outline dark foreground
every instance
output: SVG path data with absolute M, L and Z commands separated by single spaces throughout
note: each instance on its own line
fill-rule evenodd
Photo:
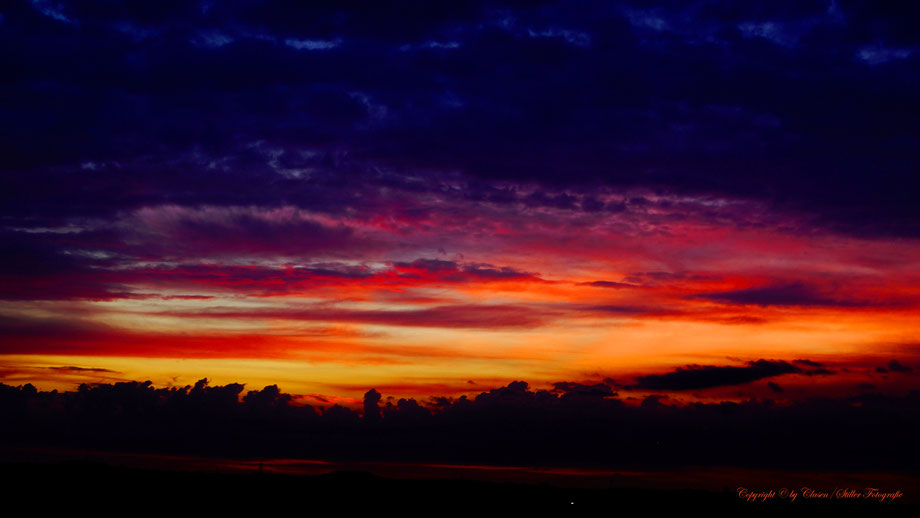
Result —
M 605 489 L 567 488 L 544 484 L 461 480 L 409 479 L 389 478 L 363 472 L 335 472 L 319 475 L 292 475 L 261 473 L 235 473 L 153 470 L 110 465 L 87 461 L 68 461 L 53 463 L 1 463 L 0 468 L 6 501 L 32 502 L 40 508 L 59 506 L 75 509 L 114 511 L 125 514 L 155 510 L 170 512 L 206 511 L 211 512 L 251 510 L 263 513 L 301 513 L 305 516 L 319 510 L 328 511 L 416 510 L 439 514 L 446 511 L 499 510 L 557 512 L 567 515 L 579 515 L 586 511 L 614 512 L 624 504 L 702 506 L 746 503 L 732 491 L 674 490 L 613 488 Z
M 336 472 L 320 475 L 300 475 L 216 473 L 152 470 L 111 466 L 87 461 L 69 461 L 50 464 L 0 464 L 7 494 L 13 498 L 36 502 L 42 507 L 56 504 L 74 508 L 118 510 L 126 514 L 160 509 L 166 511 L 185 511 L 195 508 L 202 511 L 225 511 L 256 510 L 266 513 L 300 511 L 306 516 L 319 509 L 347 512 L 356 510 L 409 509 L 428 511 L 434 514 L 459 510 L 476 510 L 555 511 L 569 513 L 587 510 L 615 511 L 624 501 L 658 504 L 706 505 L 736 503 L 735 495 L 693 490 L 662 491 L 645 489 L 580 489 L 528 484 L 454 480 L 393 479 L 362 472 Z

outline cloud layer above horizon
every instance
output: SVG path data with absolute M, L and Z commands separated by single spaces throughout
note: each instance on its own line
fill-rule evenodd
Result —
M 649 5 L 645 2 L 238 2 L 78 3 L 34 1 L 0 7 L 1 112 L 0 165 L 0 380 L 66 389 L 81 381 L 150 380 L 163 386 L 209 377 L 218 382 L 278 383 L 289 392 L 353 400 L 373 385 L 400 396 L 466 395 L 523 378 L 547 389 L 565 379 L 591 386 L 613 377 L 620 391 L 693 399 L 798 398 L 816 394 L 850 395 L 915 387 L 920 364 L 917 312 L 920 306 L 919 99 L 919 8 L 901 3 L 832 1 L 734 4 L 705 1 Z

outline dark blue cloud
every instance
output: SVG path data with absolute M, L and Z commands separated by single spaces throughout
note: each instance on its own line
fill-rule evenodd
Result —
M 306 206 L 349 196 L 340 182 L 377 169 L 437 181 L 441 174 L 459 171 L 470 184 L 516 181 L 571 188 L 644 187 L 664 192 L 744 197 L 766 201 L 777 209 L 810 216 L 813 225 L 863 236 L 920 235 L 917 131 L 920 33 L 916 28 L 917 5 L 885 2 L 764 2 L 584 3 L 511 1 L 507 2 L 208 2 L 106 3 L 18 2 L 2 8 L 0 65 L 6 72 L 0 86 L 1 203 L 8 218 L 97 214 L 162 202 L 225 204 L 291 203 Z M 590 202 L 537 192 L 527 203 L 597 211 Z

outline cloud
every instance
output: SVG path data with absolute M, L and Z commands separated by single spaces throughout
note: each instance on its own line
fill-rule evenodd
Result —
M 617 395 L 617 393 L 610 384 L 606 383 L 587 384 L 572 382 L 557 382 L 553 384 L 553 391 L 568 397 L 612 397 Z
M 916 160 L 909 136 L 919 108 L 913 100 L 919 78 L 907 73 L 877 74 L 910 66 L 920 43 L 912 26 L 913 7 L 779 3 L 731 8 L 673 4 L 652 9 L 598 4 L 577 9 L 564 3 L 416 7 L 410 16 L 384 8 L 360 9 L 323 4 L 281 7 L 277 4 L 213 5 L 204 12 L 197 4 L 111 10 L 91 4 L 39 1 L 4 12 L 7 49 L 17 79 L 3 86 L 3 109 L 17 131 L 4 135 L 0 149 L 5 158 L 0 200 L 6 216 L 110 214 L 165 203 L 193 206 L 277 202 L 335 205 L 343 197 L 315 196 L 317 172 L 343 167 L 342 156 L 367 164 L 364 171 L 337 169 L 341 180 L 365 172 L 399 171 L 424 181 L 448 170 L 485 183 L 535 185 L 545 188 L 646 188 L 669 193 L 759 200 L 782 214 L 808 215 L 809 226 L 861 236 L 916 236 L 920 230 L 912 197 Z M 255 141 L 279 151 L 282 163 L 308 152 L 322 158 L 308 165 L 270 167 L 248 146 Z M 367 124 L 368 110 L 347 92 L 360 92 L 387 109 L 386 124 Z M 340 181 L 363 193 L 384 188 Z M 789 60 L 790 46 L 804 59 Z M 691 60 L 668 60 L 673 55 L 693 56 Z M 479 63 L 474 71 L 458 64 Z M 611 80 L 626 73 L 632 81 Z M 406 46 L 426 51 L 400 52 Z
M 857 59 L 867 64 L 872 66 L 884 64 L 894 61 L 907 59 L 915 53 L 915 49 L 905 48 L 893 48 L 875 45 L 859 48 L 856 54 Z
M 837 374 L 837 372 L 829 369 L 823 368 L 814 369 L 809 371 L 803 371 L 802 374 L 808 376 L 821 376 L 832 375 Z
M 665 374 L 655 374 L 636 377 L 637 382 L 631 389 L 648 390 L 683 391 L 744 384 L 766 378 L 801 372 L 799 368 L 787 362 L 761 359 L 754 361 L 750 361 L 744 366 L 712 366 L 690 365 Z
M 62 9 L 62 4 L 56 3 L 50 0 L 32 0 L 33 7 L 42 14 L 57 21 L 75 25 L 77 21 L 67 15 Z
M 0 263 L 6 273 L 6 283 L 0 290 L 0 299 L 63 300 L 98 300 L 160 298 L 164 300 L 211 300 L 213 292 L 231 292 L 252 295 L 296 295 L 308 290 L 326 287 L 336 287 L 366 290 L 500 282 L 545 283 L 538 275 L 507 266 L 421 259 L 409 263 L 398 262 L 373 268 L 348 262 L 316 262 L 311 266 L 267 266 L 260 264 L 185 263 L 168 261 L 170 256 L 222 257 L 235 263 L 246 257 L 250 263 L 277 254 L 321 254 L 325 251 L 359 249 L 367 245 L 366 240 L 359 244 L 345 231 L 300 227 L 297 232 L 285 233 L 285 228 L 253 230 L 259 237 L 251 240 L 246 233 L 214 228 L 214 237 L 205 238 L 194 233 L 182 238 L 192 240 L 185 244 L 167 248 L 162 244 L 179 236 L 157 239 L 160 243 L 135 249 L 136 253 L 160 256 L 157 265 L 140 264 L 127 258 L 104 259 L 68 254 L 66 250 L 55 250 L 53 242 L 36 238 L 23 239 L 19 232 L 8 241 L 9 251 Z M 195 293 L 176 294 L 174 290 L 191 291 L 201 290 L 209 294 Z M 288 244 L 288 239 L 300 240 L 295 245 Z M 150 293 L 167 289 L 169 294 Z
M 53 366 L 48 368 L 52 370 L 58 371 L 78 373 L 113 373 L 120 374 L 119 372 L 107 369 L 101 368 L 90 368 L 74 366 Z
M 887 365 L 888 370 L 892 372 L 903 373 L 905 374 L 913 372 L 913 368 L 902 364 L 896 360 L 892 359 Z
M 821 363 L 810 360 L 804 359 L 797 359 L 792 362 L 793 363 L 798 364 L 810 367 L 824 367 Z
M 598 280 L 600 281 L 595 281 L 580 283 L 580 285 L 584 285 L 597 287 L 610 288 L 614 288 L 618 289 L 623 288 L 635 288 L 637 285 L 626 283 L 617 282 L 611 281 L 606 281 Z
M 536 274 L 522 271 L 512 267 L 504 266 L 497 266 L 485 263 L 468 263 L 462 264 L 452 261 L 433 259 L 418 259 L 410 263 L 399 262 L 394 264 L 393 268 L 401 275 L 407 278 L 425 278 L 450 282 L 469 282 L 510 281 L 508 280 L 542 282 Z
M 703 299 L 725 304 L 740 305 L 773 306 L 826 307 L 861 307 L 879 305 L 875 302 L 868 302 L 839 298 L 826 294 L 815 286 L 800 281 L 784 283 L 780 282 L 747 288 L 718 292 L 713 292 L 694 295 L 692 298 Z
M 306 40 L 289 38 L 284 41 L 284 44 L 297 50 L 329 50 L 340 46 L 342 43 L 342 39 L 328 40 Z
M 230 318 L 234 319 L 265 318 L 329 322 L 347 322 L 395 326 L 445 328 L 486 329 L 507 329 L 539 327 L 561 315 L 557 312 L 539 307 L 520 304 L 469 304 L 437 306 L 421 309 L 391 310 L 367 310 L 320 306 L 302 309 L 232 310 L 215 309 L 187 312 L 164 312 L 160 314 L 193 318 Z

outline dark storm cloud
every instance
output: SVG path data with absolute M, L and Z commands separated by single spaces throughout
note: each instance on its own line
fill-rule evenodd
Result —
M 459 171 L 484 183 L 506 180 L 570 187 L 647 187 L 658 191 L 758 198 L 784 210 L 810 215 L 813 225 L 866 236 L 920 234 L 916 170 L 920 42 L 916 4 L 869 2 L 672 3 L 651 7 L 644 3 L 484 2 L 221 2 L 95 3 L 18 1 L 2 7 L 0 64 L 6 72 L 0 84 L 0 152 L 4 157 L 0 199 L 6 216 L 20 218 L 110 214 L 118 210 L 159 203 L 262 204 L 287 203 L 334 208 L 362 202 L 331 182 L 310 183 L 324 171 L 334 180 L 355 173 L 342 167 L 341 157 L 370 169 L 391 169 L 433 180 L 439 171 Z M 535 192 L 527 201 L 534 206 L 602 210 L 595 199 L 578 201 L 569 194 Z
M 637 389 L 675 391 L 692 390 L 724 386 L 739 385 L 762 379 L 786 374 L 803 372 L 797 367 L 784 361 L 761 360 L 747 362 L 747 366 L 710 366 L 690 365 L 665 374 L 657 374 L 636 377 L 637 383 L 632 388 Z

